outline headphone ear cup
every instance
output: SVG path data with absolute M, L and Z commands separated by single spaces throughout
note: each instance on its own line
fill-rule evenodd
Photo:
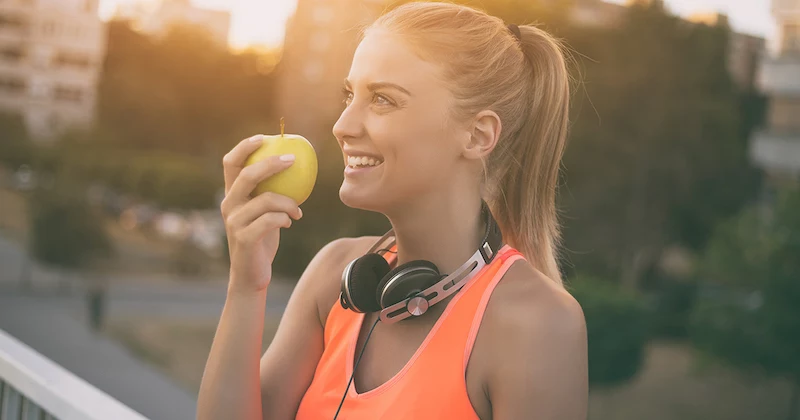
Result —
M 360 257 L 353 262 L 350 272 L 345 275 L 349 275 L 349 293 L 352 299 L 348 306 L 359 312 L 375 312 L 381 309 L 379 304 L 375 298 L 375 292 L 379 283 L 390 270 L 390 267 L 385 258 L 378 254 L 372 253 Z
M 441 277 L 438 267 L 430 261 L 424 260 L 414 260 L 396 267 L 385 275 L 381 281 L 377 285 L 374 298 L 379 305 L 381 309 L 391 306 L 405 299 L 414 294 L 424 290 L 436 283 Z M 405 272 L 401 277 L 392 282 L 392 277 L 401 272 Z

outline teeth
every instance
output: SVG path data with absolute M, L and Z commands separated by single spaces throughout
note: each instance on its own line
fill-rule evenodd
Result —
M 375 166 L 383 163 L 382 161 L 374 158 L 361 156 L 359 157 L 348 156 L 348 166 L 354 167 L 361 166 Z

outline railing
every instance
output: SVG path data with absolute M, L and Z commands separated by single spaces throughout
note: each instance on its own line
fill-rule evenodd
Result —
M 147 420 L 143 416 L 37 352 L 15 338 L 0 330 L 0 420 L 48 420 L 52 419 L 69 420 Z

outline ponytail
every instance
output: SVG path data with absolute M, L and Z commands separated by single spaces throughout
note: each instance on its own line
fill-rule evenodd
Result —
M 504 165 L 502 161 L 493 167 L 497 170 L 496 189 L 490 205 L 511 245 L 519 250 L 544 274 L 559 284 L 563 283 L 557 260 L 557 253 L 560 243 L 560 232 L 556 207 L 556 191 L 559 175 L 560 164 L 565 148 L 568 129 L 569 92 L 569 76 L 561 44 L 550 35 L 539 28 L 525 25 L 520 27 L 520 46 L 525 59 L 523 64 L 530 82 L 525 86 L 521 101 L 523 123 L 515 134 L 506 139 L 510 149 L 518 160 L 518 164 Z

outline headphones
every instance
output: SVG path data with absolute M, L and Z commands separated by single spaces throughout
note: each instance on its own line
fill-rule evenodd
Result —
M 486 225 L 484 236 L 475 253 L 461 266 L 451 274 L 441 274 L 435 264 L 426 260 L 414 260 L 391 269 L 387 260 L 375 250 L 391 236 L 392 240 L 386 247 L 390 248 L 397 242 L 392 228 L 373 245 L 366 254 L 350 262 L 343 271 L 341 283 L 340 303 L 344 309 L 348 309 L 361 313 L 381 311 L 379 320 L 386 323 L 394 323 L 409 317 L 422 315 L 432 306 L 458 291 L 465 283 L 470 274 L 477 272 L 492 261 L 503 244 L 502 234 L 487 204 L 482 200 L 481 213 L 485 217 Z M 377 250 L 389 251 L 385 248 Z

